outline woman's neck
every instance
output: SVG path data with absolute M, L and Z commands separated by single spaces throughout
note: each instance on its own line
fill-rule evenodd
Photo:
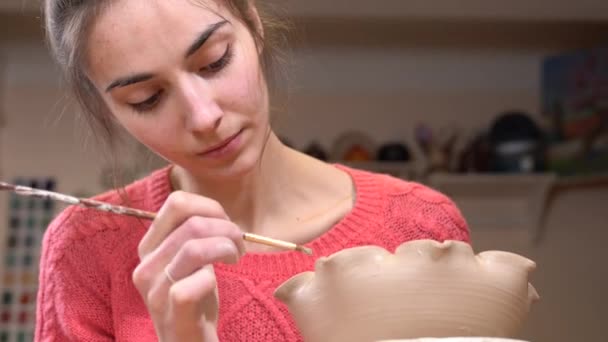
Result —
M 354 186 L 349 175 L 330 165 L 283 145 L 275 135 L 271 135 L 260 162 L 251 171 L 237 179 L 221 181 L 216 180 L 212 182 L 194 178 L 182 169 L 174 168 L 174 178 L 179 189 L 200 194 L 218 201 L 223 207 L 230 219 L 244 231 L 301 243 L 308 241 L 322 233 L 348 212 L 352 206 L 354 198 Z
M 228 216 L 244 230 L 252 232 L 260 231 L 256 229 L 264 217 L 272 216 L 281 209 L 281 194 L 284 190 L 284 186 L 289 184 L 290 175 L 293 175 L 293 154 L 297 153 L 283 145 L 275 135 L 271 134 L 261 158 L 260 162 L 245 174 L 233 179 L 217 180 L 211 180 L 203 178 L 198 178 L 179 167 L 174 167 L 172 177 L 175 188 L 186 191 L 200 194 L 219 202 L 226 212 Z

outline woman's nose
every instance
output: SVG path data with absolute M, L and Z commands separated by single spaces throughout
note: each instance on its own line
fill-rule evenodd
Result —
M 216 130 L 220 124 L 224 114 L 215 97 L 213 90 L 208 81 L 199 78 L 197 79 L 190 79 L 182 83 L 180 87 L 183 94 L 182 98 L 184 103 L 183 110 L 183 114 L 185 117 L 186 128 L 195 133 L 202 133 Z

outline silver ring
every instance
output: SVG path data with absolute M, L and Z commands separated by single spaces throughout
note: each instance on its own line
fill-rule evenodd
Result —
M 176 281 L 170 273 L 167 266 L 166 268 L 165 266 L 164 272 L 167 278 L 172 284 L 176 283 Z

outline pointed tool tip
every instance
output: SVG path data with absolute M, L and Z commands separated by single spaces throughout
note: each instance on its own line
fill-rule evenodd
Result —
M 313 254 L 313 250 L 310 248 L 302 246 L 298 246 L 296 249 L 308 255 L 312 256 Z
M 16 187 L 12 185 L 4 182 L 0 181 L 0 190 L 14 190 L 15 188 Z

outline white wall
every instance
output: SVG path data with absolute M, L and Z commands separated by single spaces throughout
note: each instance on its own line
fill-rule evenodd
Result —
M 518 51 L 450 49 L 435 47 L 425 49 L 410 47 L 384 49 L 323 47 L 312 50 L 297 50 L 298 56 L 294 61 L 294 82 L 288 116 L 281 121 L 281 130 L 299 146 L 305 146 L 312 139 L 317 139 L 329 149 L 341 133 L 348 130 L 363 130 L 378 142 L 394 139 L 411 141 L 414 126 L 421 121 L 438 128 L 448 125 L 456 127 L 465 135 L 485 125 L 502 111 L 513 108 L 528 111 L 534 115 L 538 114 L 540 63 L 546 51 Z
M 6 48 L 4 53 L 7 63 L 2 98 L 5 121 L 2 137 L 3 176 L 9 181 L 17 176 L 32 177 L 43 177 L 54 176 L 58 178 L 60 191 L 76 192 L 87 188 L 96 190 L 96 172 L 100 169 L 99 154 L 88 142 L 84 128 L 84 123 L 76 119 L 75 111 L 61 90 L 59 78 L 55 68 L 51 63 L 44 47 L 31 44 L 17 44 Z

